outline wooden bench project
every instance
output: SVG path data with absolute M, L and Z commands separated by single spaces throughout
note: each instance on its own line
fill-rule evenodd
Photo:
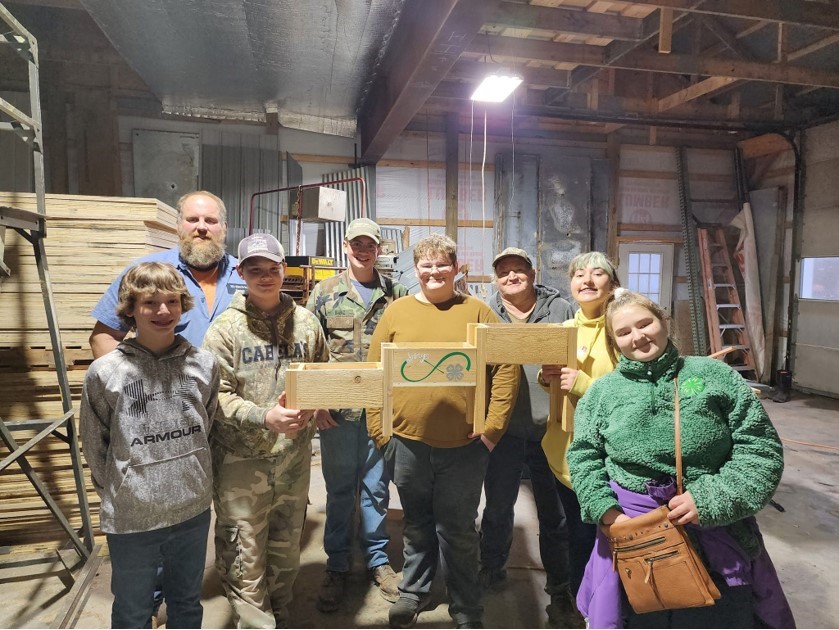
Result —
M 576 328 L 564 327 L 560 324 L 491 324 L 469 323 L 467 327 L 467 342 L 477 348 L 477 380 L 473 413 L 475 432 L 482 433 L 486 412 L 487 388 L 486 366 L 494 364 L 554 364 L 577 368 Z M 554 421 L 561 417 L 563 431 L 573 432 L 573 405 L 560 389 L 558 381 L 554 381 L 550 388 L 550 416 Z
M 291 363 L 286 372 L 286 404 L 293 409 L 309 409 L 324 408 L 339 409 L 382 408 L 382 434 L 388 438 L 393 434 L 393 388 L 414 387 L 467 387 L 475 389 L 467 398 L 466 422 L 473 425 L 474 433 L 484 433 L 487 399 L 487 366 L 495 364 L 557 364 L 576 368 L 576 328 L 566 328 L 559 324 L 468 324 L 467 342 L 403 342 L 382 344 L 381 362 L 309 363 Z M 561 418 L 563 430 L 573 431 L 573 407 L 568 399 L 562 395 L 558 381 L 551 384 L 550 411 L 552 419 Z

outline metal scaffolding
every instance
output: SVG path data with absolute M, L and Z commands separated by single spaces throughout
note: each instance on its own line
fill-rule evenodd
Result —
M 77 552 L 82 568 L 75 575 L 75 584 L 67 596 L 67 604 L 55 620 L 55 627 L 65 627 L 69 624 L 79 596 L 92 578 L 99 560 L 95 547 L 71 397 L 68 377 L 57 319 L 44 243 L 47 233 L 44 162 L 39 83 L 38 49 L 36 40 L 0 3 L 0 18 L 7 26 L 0 35 L 0 44 L 9 47 L 28 64 L 30 115 L 0 97 L 0 132 L 11 131 L 24 140 L 31 150 L 37 212 L 0 205 L 0 226 L 14 229 L 32 245 L 40 282 L 57 378 L 64 413 L 60 418 L 17 420 L 0 420 L 0 436 L 10 453 L 0 461 L 0 472 L 14 463 L 18 464 L 68 536 L 70 545 Z M 51 436 L 68 444 L 81 518 L 80 532 L 74 529 L 45 484 L 27 460 L 27 452 Z M 37 431 L 36 435 L 21 445 L 15 438 L 14 432 Z M 56 560 L 54 552 L 28 555 L 28 561 Z M 59 552 L 58 557 L 70 571 L 79 564 L 68 560 Z M 0 273 L 12 273 L 5 265 L 0 265 Z

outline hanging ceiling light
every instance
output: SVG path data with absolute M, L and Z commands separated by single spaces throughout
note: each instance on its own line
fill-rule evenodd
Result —
M 471 97 L 472 101 L 499 103 L 504 101 L 523 81 L 523 77 L 512 75 L 491 74 L 483 79 L 481 83 L 474 92 Z

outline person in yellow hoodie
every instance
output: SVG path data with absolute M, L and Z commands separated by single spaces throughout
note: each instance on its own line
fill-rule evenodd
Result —
M 577 255 L 569 264 L 569 271 L 571 294 L 580 307 L 573 319 L 564 322 L 564 326 L 577 328 L 578 369 L 554 365 L 544 365 L 537 377 L 541 385 L 548 387 L 557 378 L 575 405 L 595 379 L 613 370 L 615 362 L 607 347 L 605 327 L 605 305 L 619 283 L 614 265 L 604 253 L 594 251 Z M 596 527 L 582 522 L 579 503 L 572 487 L 566 456 L 573 435 L 562 430 L 559 419 L 549 418 L 542 446 L 549 464 L 558 480 L 557 487 L 565 514 L 569 534 L 570 588 L 576 596 L 595 539 Z

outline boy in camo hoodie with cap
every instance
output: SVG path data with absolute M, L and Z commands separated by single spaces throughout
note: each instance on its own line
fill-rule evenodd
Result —
M 236 293 L 227 310 L 212 323 L 204 339 L 204 347 L 218 357 L 220 368 L 219 410 L 211 438 L 214 475 L 214 503 L 217 520 L 215 530 L 216 565 L 231 604 L 237 627 L 264 628 L 288 626 L 288 607 L 299 566 L 300 542 L 310 477 L 313 410 L 288 409 L 285 405 L 285 370 L 290 362 L 326 362 L 329 356 L 321 325 L 311 313 L 280 292 L 286 267 L 283 247 L 272 235 L 256 234 L 243 238 L 238 247 L 238 272 L 248 286 L 246 294 Z

